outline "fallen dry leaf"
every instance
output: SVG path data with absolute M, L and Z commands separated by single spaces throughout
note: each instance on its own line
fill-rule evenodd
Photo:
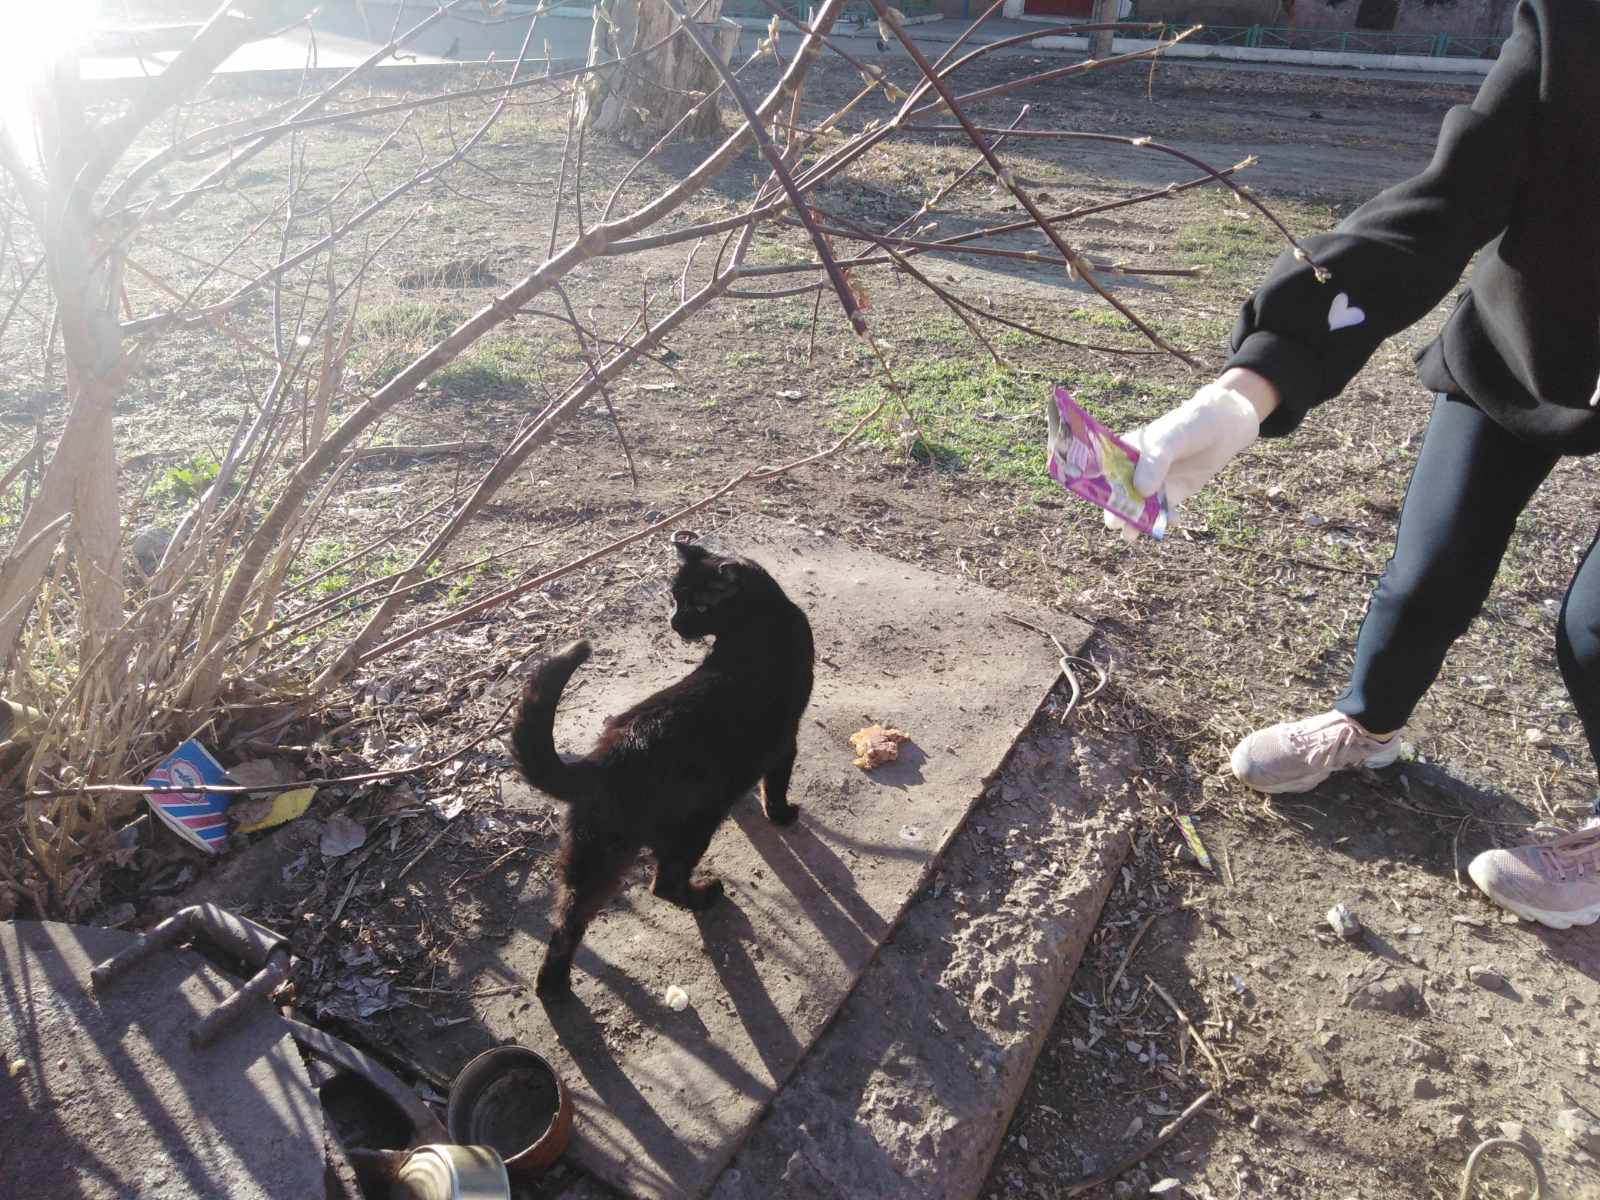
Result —
M 229 813 L 238 832 L 254 832 L 273 828 L 303 815 L 316 795 L 315 787 L 305 787 L 271 796 L 239 802 L 230 807 Z
M 325 857 L 340 857 L 361 847 L 366 841 L 366 831 L 363 826 L 341 813 L 335 813 L 327 819 L 322 828 L 320 840 L 320 850 Z
M 849 740 L 856 754 L 853 764 L 864 770 L 871 770 L 880 765 L 897 760 L 900 743 L 909 740 L 909 735 L 903 731 L 875 723 L 852 734 Z
M 228 775 L 233 782 L 246 788 L 266 788 L 290 782 L 293 777 L 293 767 L 282 759 L 259 758 L 241 763 L 228 769 Z

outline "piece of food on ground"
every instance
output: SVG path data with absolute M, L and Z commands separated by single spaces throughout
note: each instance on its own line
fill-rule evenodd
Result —
M 885 763 L 894 761 L 898 758 L 900 742 L 909 741 L 909 735 L 901 730 L 875 723 L 852 734 L 849 740 L 856 755 L 852 763 L 863 770 L 871 770 Z

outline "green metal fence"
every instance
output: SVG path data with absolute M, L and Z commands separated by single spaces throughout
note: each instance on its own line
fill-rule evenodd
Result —
M 1439 34 L 1412 34 L 1358 30 L 1337 31 L 1265 26 L 1227 26 L 1207 25 L 1189 37 L 1187 41 L 1217 45 L 1233 45 L 1251 48 L 1270 48 L 1431 57 L 1457 57 L 1496 58 L 1506 37 Z M 1164 37 L 1173 38 L 1189 26 L 1179 23 L 1168 23 L 1163 30 Z

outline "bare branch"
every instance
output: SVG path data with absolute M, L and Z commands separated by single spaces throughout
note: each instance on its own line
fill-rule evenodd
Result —
M 884 0 L 869 0 L 882 19 L 888 22 L 898 39 L 939 94 L 945 105 L 958 120 L 963 130 L 989 162 L 997 177 L 1011 192 L 1064 258 L 1068 266 L 1152 342 L 1190 366 L 1199 365 L 1191 356 L 1166 342 L 1158 333 L 1104 288 L 1089 267 L 1045 219 L 1036 202 L 1017 182 L 1013 174 L 1001 164 L 993 151 L 967 116 L 946 83 L 935 75 L 931 66 L 921 51 L 906 33 L 901 22 L 893 19 Z

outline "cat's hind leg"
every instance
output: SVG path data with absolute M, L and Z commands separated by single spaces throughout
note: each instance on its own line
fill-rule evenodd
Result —
M 724 895 L 724 887 L 720 880 L 712 879 L 702 885 L 692 882 L 691 876 L 721 822 L 721 813 L 710 819 L 701 819 L 673 831 L 652 847 L 658 861 L 652 890 L 655 895 L 687 909 L 700 911 L 708 908 Z
M 792 741 L 776 755 L 761 780 L 760 787 L 764 813 L 773 824 L 783 826 L 791 825 L 798 817 L 800 808 L 788 801 L 787 794 L 793 768 L 797 755 L 797 744 Z
M 536 981 L 536 995 L 547 998 L 562 995 L 569 991 L 572 960 L 589 924 L 616 892 L 627 869 L 638 855 L 638 844 L 608 839 L 573 837 L 563 849 L 560 892 L 551 939 Z

